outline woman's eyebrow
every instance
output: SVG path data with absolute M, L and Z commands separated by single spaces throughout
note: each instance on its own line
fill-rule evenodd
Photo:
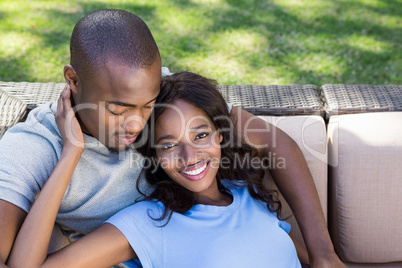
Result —
M 190 130 L 190 131 L 194 131 L 204 128 L 210 128 L 210 126 L 206 124 L 202 124 L 200 125 L 199 125 L 195 127 L 191 127 Z
M 145 104 L 148 104 L 156 100 L 157 97 L 154 98 Z
M 167 134 L 168 135 L 164 135 L 160 137 L 159 138 L 156 143 L 156 144 L 161 143 L 159 142 L 165 139 L 173 139 L 174 138 L 173 135 Z
M 164 135 L 158 138 L 158 139 L 156 143 L 157 144 L 161 142 L 162 140 L 169 139 L 174 139 L 174 136 L 170 134 L 165 134 L 167 135 Z M 192 132 L 195 132 L 200 129 L 204 128 L 208 128 L 210 127 L 206 124 L 203 124 L 199 125 L 195 127 L 190 128 L 191 133 Z

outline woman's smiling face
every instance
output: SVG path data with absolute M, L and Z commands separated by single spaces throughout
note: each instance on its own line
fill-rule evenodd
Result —
M 185 101 L 178 99 L 162 113 L 155 123 L 155 131 L 156 159 L 170 178 L 183 187 L 197 194 L 197 198 L 214 196 L 219 193 L 217 185 L 216 176 L 218 170 L 221 157 L 221 149 L 220 144 L 222 137 L 215 128 L 213 123 L 203 110 Z

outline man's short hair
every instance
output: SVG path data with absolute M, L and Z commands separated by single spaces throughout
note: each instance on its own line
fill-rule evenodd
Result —
M 71 56 L 70 63 L 74 68 L 79 76 L 91 77 L 101 70 L 107 61 L 112 60 L 130 68 L 134 67 L 138 69 L 151 67 L 156 58 L 160 57 L 157 45 L 148 27 L 141 18 L 130 12 L 122 10 L 112 9 L 106 9 L 93 12 L 82 18 L 75 26 L 71 36 L 70 49 Z

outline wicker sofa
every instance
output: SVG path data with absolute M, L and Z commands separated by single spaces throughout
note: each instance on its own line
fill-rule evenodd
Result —
M 398 226 L 402 218 L 402 208 L 400 199 L 402 189 L 402 86 L 338 85 L 327 84 L 320 88 L 320 96 L 315 85 L 260 86 L 221 85 L 220 89 L 226 100 L 257 115 L 288 133 L 297 143 L 302 151 L 312 174 L 335 248 L 342 261 L 349 267 L 402 267 L 402 229 Z M 37 105 L 56 99 L 65 85 L 58 83 L 22 83 L 0 82 L 0 138 L 7 129 L 19 121 L 24 120 L 27 113 Z M 293 233 L 302 242 L 302 238 L 294 217 L 290 217 Z M 291 209 L 285 204 L 285 213 L 291 214 Z M 273 185 L 272 179 L 267 178 L 267 182 Z

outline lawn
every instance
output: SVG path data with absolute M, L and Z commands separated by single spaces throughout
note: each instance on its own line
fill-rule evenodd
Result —
M 109 8 L 125 9 L 139 15 L 149 26 L 159 46 L 163 64 L 173 71 L 189 70 L 217 79 L 220 84 L 310 84 L 321 85 L 327 83 L 366 84 L 402 84 L 402 0 L 200 0 L 176 0 L 154 1 L 146 0 L 126 1 L 122 0 L 96 1 L 44 1 L 0 0 L 0 81 L 22 81 L 63 82 L 63 66 L 69 63 L 69 38 L 75 23 L 83 16 L 98 9 Z

